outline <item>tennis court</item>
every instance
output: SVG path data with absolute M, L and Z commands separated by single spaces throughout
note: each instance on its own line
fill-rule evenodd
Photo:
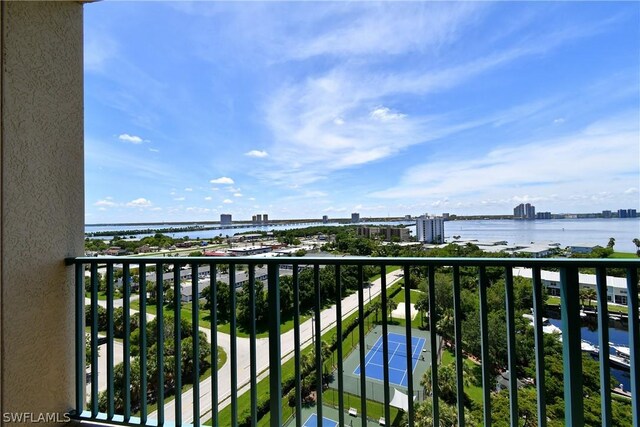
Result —
M 395 333 L 389 333 L 387 337 L 389 358 L 388 362 L 389 370 L 389 383 L 397 385 L 407 388 L 407 357 L 411 356 L 412 372 L 413 372 L 419 360 L 424 360 L 423 351 L 426 342 L 425 338 L 419 337 L 412 337 L 412 346 L 410 354 L 407 352 L 406 337 L 403 335 Z M 380 335 L 374 345 L 370 347 L 365 358 L 365 369 L 366 377 L 377 380 L 384 381 L 383 337 Z M 360 375 L 360 365 L 354 371 L 354 375 Z
M 324 417 L 322 419 L 322 425 L 318 426 L 318 419 L 317 414 L 311 414 L 305 422 L 304 421 L 303 427 L 333 427 L 337 427 L 338 423 L 338 422 L 328 418 Z

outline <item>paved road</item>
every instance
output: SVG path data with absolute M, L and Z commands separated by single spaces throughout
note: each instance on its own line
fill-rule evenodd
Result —
M 219 410 L 230 404 L 231 388 L 230 349 L 231 337 L 227 333 L 217 332 L 218 345 L 227 353 L 227 362 L 218 370 L 218 396 Z M 248 338 L 236 337 L 237 351 L 237 366 L 238 396 L 250 389 L 250 343 Z M 258 381 L 268 376 L 269 359 L 268 338 L 256 339 Z M 200 382 L 200 416 L 203 422 L 211 417 L 212 398 L 211 393 L 211 377 Z M 282 363 L 294 357 L 294 329 L 281 335 L 281 343 Z M 182 394 L 182 418 L 184 422 L 192 422 L 194 417 L 193 410 L 193 388 Z M 311 318 L 300 325 L 301 346 L 302 350 L 312 344 L 313 322 Z M 334 326 L 336 321 L 335 304 L 321 312 L 321 328 L 323 333 Z M 354 293 L 342 301 L 343 320 L 349 316 L 358 309 L 358 294 Z M 377 279 L 364 291 L 365 301 L 380 294 L 381 286 L 381 279 Z M 165 421 L 175 421 L 175 400 L 165 404 Z M 402 273 L 398 271 L 387 274 L 387 288 L 403 277 Z M 207 339 L 211 342 L 211 330 L 206 328 L 199 329 L 207 335 Z M 122 299 L 114 301 L 114 307 L 122 306 Z M 155 315 L 147 313 L 147 320 L 155 319 Z M 157 417 L 157 411 L 148 415 L 152 419 Z M 106 307 L 106 301 L 98 301 L 101 306 Z M 101 365 L 100 372 L 106 372 Z M 132 309 L 132 313 L 137 311 Z
M 250 388 L 249 338 L 237 338 L 238 348 L 238 396 Z M 230 404 L 230 366 L 228 362 L 219 372 L 218 376 L 219 396 L 218 401 L 220 410 Z M 257 364 L 258 380 L 265 378 L 268 374 L 269 361 L 268 338 L 257 339 Z M 200 417 L 203 422 L 211 418 L 211 377 L 200 382 Z M 293 329 L 281 335 L 282 363 L 294 357 L 294 331 Z M 184 422 L 193 422 L 193 389 L 182 394 L 182 417 Z M 321 328 L 323 333 L 334 326 L 337 318 L 334 305 L 321 312 Z M 313 323 L 311 318 L 300 325 L 301 348 L 305 348 L 312 344 L 312 333 Z M 343 318 L 346 318 L 358 309 L 358 294 L 354 293 L 344 299 L 342 304 Z M 369 290 L 372 298 L 378 295 L 381 289 L 381 279 L 374 281 L 371 287 L 365 290 L 365 300 L 369 300 Z M 175 401 L 165 404 L 165 420 L 172 422 L 175 418 Z M 402 274 L 398 271 L 387 274 L 387 288 L 402 278 Z M 229 335 L 218 333 L 219 341 L 222 335 L 229 341 Z M 149 417 L 155 417 L 155 413 Z

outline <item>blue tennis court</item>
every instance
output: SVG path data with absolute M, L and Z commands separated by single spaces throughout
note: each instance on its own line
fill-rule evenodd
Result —
M 422 351 L 426 342 L 425 338 L 419 337 L 412 337 L 412 346 L 411 353 L 408 355 L 405 336 L 394 333 L 388 333 L 389 359 L 389 382 L 403 387 L 407 387 L 407 357 L 411 357 L 412 363 L 412 372 L 415 370 L 418 360 L 423 359 Z M 369 350 L 365 358 L 365 369 L 366 377 L 377 380 L 384 381 L 384 369 L 383 346 L 382 336 L 380 336 L 376 342 Z M 354 375 L 360 375 L 360 365 L 354 371 Z
M 338 423 L 338 422 L 325 417 L 323 417 L 322 424 L 321 426 L 318 426 L 318 421 L 317 414 L 311 414 L 308 419 L 304 422 L 303 427 L 337 427 Z

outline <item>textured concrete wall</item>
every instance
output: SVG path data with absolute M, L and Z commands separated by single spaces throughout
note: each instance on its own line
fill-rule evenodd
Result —
M 74 297 L 72 269 L 64 265 L 64 258 L 82 254 L 84 220 L 83 117 L 82 4 L 73 2 L 2 2 L 1 6 L 1 31 L 2 67 L 1 72 L 0 203 L 0 394 L 1 412 L 63 413 L 71 409 L 74 401 Z

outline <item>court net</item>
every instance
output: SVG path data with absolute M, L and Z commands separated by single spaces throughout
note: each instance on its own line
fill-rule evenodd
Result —
M 392 356 L 407 357 L 406 347 L 399 349 L 397 348 L 397 344 L 393 343 L 389 343 L 389 349 L 388 353 L 390 357 Z M 378 353 L 383 354 L 383 345 L 378 344 L 374 345 L 367 344 L 366 347 L 368 351 L 372 351 Z M 415 348 L 411 357 L 413 359 L 420 360 L 424 360 L 425 355 L 429 351 L 417 351 L 417 348 Z

